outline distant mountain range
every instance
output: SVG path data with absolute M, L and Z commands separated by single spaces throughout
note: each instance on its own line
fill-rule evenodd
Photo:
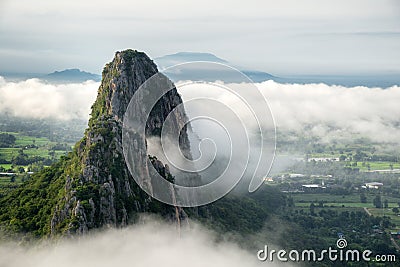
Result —
M 78 83 L 87 81 L 91 80 L 99 82 L 101 79 L 101 75 L 95 74 L 80 70 L 76 68 L 68 69 L 53 72 L 48 74 L 38 73 L 14 73 L 0 72 L 0 76 L 5 77 L 9 81 L 17 82 L 29 79 L 35 78 L 46 81 L 50 83 Z
M 229 62 L 216 56 L 210 53 L 192 52 L 178 52 L 180 53 L 171 54 L 156 58 L 154 60 L 159 68 L 161 69 L 178 64 L 185 62 L 198 61 L 206 61 L 222 63 L 227 63 Z
M 227 71 L 228 68 L 209 65 L 209 69 L 203 65 L 199 65 L 197 69 L 194 65 L 189 68 L 185 68 L 184 73 L 176 70 L 180 68 L 174 68 L 172 71 L 167 68 L 182 63 L 199 61 L 204 62 L 213 62 L 225 64 L 234 67 L 250 78 L 253 82 L 261 82 L 269 80 L 278 80 L 279 78 L 265 72 L 253 70 L 249 70 L 232 64 L 227 61 L 216 56 L 210 53 L 188 52 L 179 52 L 179 53 L 167 55 L 162 57 L 155 58 L 154 60 L 161 71 L 174 81 L 183 80 L 189 80 L 195 78 L 202 78 L 207 77 L 207 79 L 211 81 L 220 80 L 227 82 L 238 82 L 242 81 L 242 78 L 237 76 L 233 71 Z
M 83 71 L 80 70 L 75 68 L 76 69 L 68 69 L 60 71 L 56 71 L 52 73 L 46 75 L 42 77 L 42 79 L 53 82 L 83 82 L 89 80 L 99 81 L 101 80 L 101 76 L 99 75 Z
M 207 77 L 208 81 L 212 81 L 219 80 L 227 82 L 241 82 L 244 80 L 233 72 L 226 72 L 227 68 L 222 65 L 232 66 L 239 70 L 254 82 L 263 82 L 269 80 L 281 83 L 296 83 L 300 84 L 317 83 L 323 83 L 329 85 L 339 85 L 349 87 L 357 86 L 376 87 L 380 87 L 385 88 L 396 85 L 400 85 L 400 74 L 389 74 L 385 75 L 381 74 L 361 75 L 294 75 L 283 77 L 279 77 L 266 72 L 261 71 L 235 65 L 211 53 L 191 52 L 181 52 L 156 58 L 153 61 L 157 64 L 159 70 L 175 82 L 179 80 L 201 79 Z M 30 78 L 38 78 L 53 83 L 83 82 L 89 80 L 93 80 L 99 82 L 101 79 L 101 75 L 95 74 L 77 69 L 73 68 L 46 74 L 0 73 L 0 76 L 6 77 L 8 80 L 15 81 L 24 80 Z M 179 68 L 169 69 L 167 68 L 175 65 L 193 61 L 212 62 L 221 63 L 221 67 L 210 64 L 208 68 L 204 68 L 204 64 L 197 69 L 193 64 L 190 70 L 186 67 L 184 71 L 180 71 Z
M 283 77 L 278 77 L 263 71 L 255 70 L 238 66 L 216 56 L 210 53 L 188 52 L 181 52 L 156 58 L 154 60 L 162 72 L 164 73 L 174 81 L 207 76 L 211 80 L 222 80 L 226 82 L 237 82 L 236 78 L 228 75 L 220 70 L 212 69 L 194 69 L 189 71 L 185 68 L 185 73 L 174 70 L 172 71 L 165 68 L 167 68 L 181 63 L 197 61 L 216 62 L 232 66 L 239 70 L 247 76 L 254 82 L 261 82 L 271 80 L 281 83 L 296 83 L 300 84 L 317 83 L 323 83 L 329 85 L 339 85 L 349 87 L 359 86 L 374 87 L 380 87 L 384 88 L 396 85 L 400 85 L 400 75 L 396 74 L 390 74 L 384 75 L 380 74 L 360 75 L 294 75 Z

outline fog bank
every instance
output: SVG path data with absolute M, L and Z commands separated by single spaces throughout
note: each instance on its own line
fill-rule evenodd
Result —
M 77 240 L 64 240 L 56 245 L 26 248 L 18 247 L 4 244 L 0 246 L 0 266 L 23 267 L 27 266 L 38 267 L 49 267 L 58 266 L 62 267 L 113 266 L 145 266 L 182 267 L 191 266 L 196 267 L 213 266 L 218 267 L 225 266 L 229 267 L 256 266 L 272 266 L 276 265 L 258 261 L 256 253 L 251 253 L 240 248 L 236 244 L 225 242 L 215 242 L 215 236 L 210 232 L 195 225 L 183 231 L 180 236 L 175 226 L 153 221 L 123 229 L 115 229 Z
M 324 84 L 281 84 L 270 80 L 256 85 L 268 101 L 278 131 L 293 131 L 299 134 L 318 137 L 323 141 L 329 142 L 333 138 L 345 138 L 352 139 L 360 137 L 366 137 L 377 142 L 389 142 L 400 143 L 400 86 L 395 86 L 388 88 L 371 88 L 359 86 L 355 87 L 331 86 Z M 243 104 L 238 101 L 236 96 L 232 95 L 228 91 L 216 93 L 212 91 L 212 87 L 202 84 L 194 84 L 193 91 L 180 89 L 183 99 L 188 99 L 201 90 L 207 97 L 212 97 L 231 107 L 237 112 L 241 112 Z M 225 86 L 237 89 L 242 87 L 247 88 L 247 84 L 226 84 L 219 82 Z M 264 101 L 259 101 L 260 106 Z M 192 111 L 188 110 L 189 116 Z M 193 131 L 197 132 L 196 126 Z
M 50 118 L 64 120 L 75 119 L 79 118 L 88 119 L 90 112 L 90 108 L 96 98 L 99 82 L 89 81 L 81 83 L 55 84 L 50 84 L 38 79 L 29 79 L 24 81 L 12 82 L 6 80 L 0 76 L 0 113 L 6 113 L 13 116 L 39 119 Z
M 256 84 L 266 98 L 273 114 L 278 131 L 292 131 L 318 137 L 328 142 L 332 138 L 341 137 L 345 138 L 366 137 L 378 142 L 391 142 L 400 143 L 400 87 L 379 88 L 331 86 L 324 84 L 282 84 L 272 81 L 265 82 Z M 78 118 L 89 119 L 90 108 L 96 97 L 99 83 L 91 81 L 81 83 L 59 84 L 50 84 L 38 79 L 29 79 L 25 81 L 11 82 L 0 76 L 0 112 L 19 117 L 34 118 L 53 118 L 63 120 Z M 244 113 L 244 109 L 238 103 L 238 99 L 227 92 L 212 92 L 213 87 L 208 87 L 198 83 L 193 88 L 197 91 L 202 91 L 206 96 L 210 96 L 230 105 L 239 113 Z M 184 100 L 190 98 L 191 90 L 181 91 L 177 88 Z M 233 88 L 246 87 L 242 84 L 224 84 Z M 263 105 L 263 100 L 258 102 Z M 196 129 L 201 134 L 202 130 Z

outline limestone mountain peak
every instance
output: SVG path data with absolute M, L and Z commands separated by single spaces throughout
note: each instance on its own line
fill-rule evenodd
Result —
M 179 222 L 186 216 L 182 209 L 162 203 L 152 198 L 143 191 L 134 180 L 127 167 L 123 153 L 122 139 L 123 117 L 133 95 L 144 82 L 158 72 L 156 65 L 145 53 L 130 49 L 124 51 L 116 52 L 112 61 L 105 65 L 102 75 L 102 79 L 95 102 L 92 107 L 91 117 L 83 138 L 76 144 L 73 151 L 52 166 L 38 173 L 29 181 L 2 200 L 12 202 L 17 200 L 19 195 L 29 194 L 31 203 L 42 203 L 35 209 L 25 210 L 24 206 L 9 204 L 16 207 L 17 213 L 12 209 L 1 215 L 2 220 L 11 221 L 13 230 L 17 231 L 30 232 L 38 236 L 81 234 L 87 233 L 90 229 L 104 227 L 121 227 L 134 221 L 138 214 L 142 212 L 155 213 L 174 221 Z M 182 100 L 174 87 L 155 104 L 155 111 L 151 113 L 147 119 L 146 133 L 151 136 L 159 134 L 163 123 L 169 114 Z M 147 167 L 151 164 L 166 179 L 174 181 L 166 165 L 147 153 L 146 146 L 142 146 L 134 150 L 134 155 L 141 163 L 139 167 L 146 179 Z M 186 116 L 183 112 L 178 113 L 174 112 L 176 124 L 183 124 L 180 120 Z M 186 131 L 183 127 L 182 142 L 184 146 L 189 147 Z M 22 219 L 15 214 L 25 214 Z M 136 115 L 141 117 L 140 108 Z
M 116 52 L 113 60 L 104 67 L 102 74 L 102 81 L 99 89 L 97 98 L 92 107 L 92 120 L 97 118 L 102 115 L 112 115 L 116 120 L 121 120 L 129 102 L 135 92 L 139 87 L 145 81 L 158 72 L 157 67 L 154 63 L 144 52 L 140 52 L 136 50 L 130 49 Z

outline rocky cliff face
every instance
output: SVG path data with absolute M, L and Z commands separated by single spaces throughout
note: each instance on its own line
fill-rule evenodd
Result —
M 98 91 L 98 96 L 93 106 L 88 128 L 82 140 L 78 142 L 72 156 L 68 160 L 64 168 L 65 183 L 64 188 L 60 190 L 61 197 L 54 209 L 50 224 L 51 234 L 64 233 L 75 234 L 84 234 L 92 228 L 107 226 L 113 227 L 124 226 L 134 219 L 137 212 L 154 212 L 175 221 L 179 222 L 186 216 L 181 208 L 166 205 L 152 199 L 139 188 L 131 176 L 126 166 L 123 154 L 122 143 L 122 121 L 129 102 L 135 92 L 143 82 L 158 72 L 156 65 L 144 53 L 132 50 L 117 52 L 113 60 L 105 66 L 102 75 L 102 81 Z M 168 114 L 182 101 L 175 88 L 162 97 L 156 105 L 147 122 L 146 131 L 147 135 L 158 135 L 161 131 L 161 127 Z M 166 179 L 173 180 L 172 176 L 164 164 L 155 158 L 151 158 L 151 163 Z M 190 148 L 185 126 L 180 137 L 180 144 L 185 150 Z M 178 126 L 186 115 L 178 112 L 174 116 Z M 143 161 L 147 161 L 147 151 L 137 151 L 138 155 L 143 155 Z

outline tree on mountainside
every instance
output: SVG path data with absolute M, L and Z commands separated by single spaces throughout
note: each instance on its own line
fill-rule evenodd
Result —
M 373 201 L 373 205 L 377 208 L 382 208 L 382 204 L 381 197 L 380 195 L 376 195 L 376 196 Z

